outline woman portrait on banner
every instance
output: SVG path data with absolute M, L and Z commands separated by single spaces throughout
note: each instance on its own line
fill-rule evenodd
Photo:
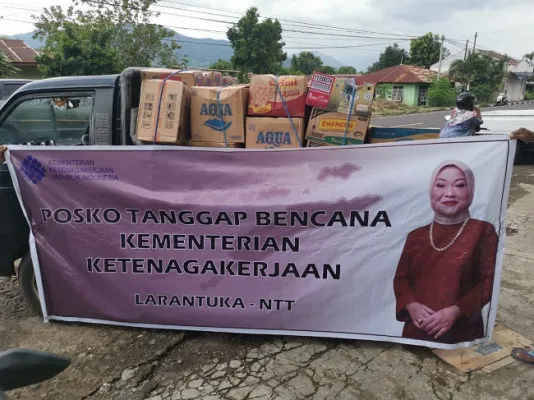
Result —
M 432 174 L 430 186 L 430 202 L 434 215 L 431 223 L 414 230 L 408 234 L 398 265 L 393 284 L 396 301 L 396 319 L 405 323 L 401 337 L 420 340 L 440 342 L 449 344 L 474 341 L 485 336 L 481 309 L 491 301 L 498 243 L 498 237 L 494 225 L 488 222 L 472 218 L 469 209 L 473 200 L 475 189 L 475 178 L 472 170 L 466 164 L 456 161 L 448 161 L 439 165 Z

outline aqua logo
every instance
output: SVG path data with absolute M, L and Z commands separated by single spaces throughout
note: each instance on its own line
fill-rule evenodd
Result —
M 208 105 L 208 104 L 203 103 L 200 110 L 200 115 L 208 115 L 217 117 L 221 119 L 226 116 L 233 116 L 232 110 L 230 104 L 218 104 L 212 103 Z
M 232 124 L 232 122 L 228 121 L 226 122 L 222 120 L 216 119 L 210 119 L 206 121 L 205 120 L 204 125 L 216 131 L 221 132 L 226 132 Z
M 256 144 L 260 144 L 264 145 L 268 144 L 275 147 L 279 147 L 283 145 L 291 145 L 292 143 L 291 139 L 292 135 L 290 132 L 276 131 L 277 132 L 269 131 L 266 132 L 260 131 L 257 136 Z
M 38 184 L 41 180 L 45 178 L 46 174 L 46 170 L 38 160 L 30 155 L 28 155 L 23 161 L 21 167 L 22 171 L 27 179 L 34 184 Z

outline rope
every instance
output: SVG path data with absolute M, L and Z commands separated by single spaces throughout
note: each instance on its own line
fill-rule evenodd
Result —
M 217 100 L 218 112 L 220 109 L 220 121 L 223 122 L 223 127 L 224 127 L 223 131 L 225 147 L 228 147 L 227 132 L 227 128 L 224 123 L 223 115 L 223 111 L 222 104 L 220 100 L 220 94 L 222 90 L 229 86 L 224 86 L 217 89 Z
M 351 98 L 349 111 L 347 119 L 345 131 L 344 133 L 342 145 L 346 145 L 347 136 L 350 124 L 350 120 L 351 120 L 354 103 L 356 96 L 357 89 L 356 85 L 351 82 L 352 81 L 346 81 L 352 86 L 353 90 L 353 92 Z
M 163 80 L 160 93 L 158 106 L 156 122 L 154 133 L 153 144 L 155 145 L 156 143 L 159 124 L 160 113 L 163 95 L 165 84 L 170 78 L 181 72 L 183 72 L 187 70 L 188 69 L 184 69 L 182 70 L 178 70 L 169 75 L 165 78 Z
M 281 99 L 284 109 L 289 120 L 294 133 L 297 139 L 297 141 L 299 145 L 299 147 L 302 147 L 302 145 L 300 137 L 292 119 L 289 110 L 282 92 L 279 85 L 278 81 L 278 77 L 277 75 L 275 80 L 277 91 Z

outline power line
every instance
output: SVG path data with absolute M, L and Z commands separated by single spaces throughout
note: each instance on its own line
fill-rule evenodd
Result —
M 401 37 L 375 37 L 371 36 L 351 35 L 338 33 L 320 32 L 289 29 L 282 28 L 283 31 L 297 33 L 301 33 L 311 35 L 328 36 L 337 37 L 360 38 L 366 39 L 393 40 L 399 40 L 404 39 Z M 177 14 L 169 13 L 164 13 L 171 15 L 186 18 L 201 20 L 210 22 L 221 23 L 232 25 L 236 25 L 238 23 L 231 21 L 227 21 L 209 18 L 200 17 L 194 16 L 186 16 Z M 88 3 L 96 4 L 101 5 L 112 5 L 114 4 L 104 0 L 88 0 Z M 131 7 L 126 7 L 134 10 L 136 8 Z M 403 37 L 409 41 L 411 38 Z
M 415 38 L 419 36 L 411 35 L 401 35 L 396 33 L 392 33 L 372 31 L 336 26 L 315 23 L 311 23 L 287 19 L 275 17 L 268 16 L 262 17 L 259 18 L 266 19 L 277 19 L 278 21 L 285 22 L 292 24 L 298 24 L 311 27 L 326 28 L 339 30 L 356 32 L 363 33 L 372 33 L 376 34 L 385 35 Z M 219 9 L 200 5 L 196 5 L 193 7 L 214 11 L 236 14 L 238 16 L 232 18 L 240 18 L 243 16 L 243 12 L 234 11 Z M 191 4 L 183 2 L 171 0 L 161 0 L 164 2 L 174 4 L 179 4 L 189 6 L 191 7 Z M 174 8 L 188 11 L 193 12 L 208 14 L 210 14 L 206 12 L 202 11 L 196 11 L 192 10 L 168 6 L 160 6 L 158 7 Z

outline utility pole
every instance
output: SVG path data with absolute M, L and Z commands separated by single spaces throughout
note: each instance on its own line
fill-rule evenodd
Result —
M 466 41 L 466 46 L 464 56 L 464 63 L 467 57 L 467 54 L 468 50 L 469 40 Z
M 473 49 L 473 53 L 475 52 L 476 44 L 478 34 L 477 32 L 475 33 L 474 42 Z
M 441 70 L 443 54 L 443 49 L 445 37 L 442 34 L 441 38 L 441 42 L 439 59 L 438 74 L 438 79 L 440 79 L 441 74 Z

